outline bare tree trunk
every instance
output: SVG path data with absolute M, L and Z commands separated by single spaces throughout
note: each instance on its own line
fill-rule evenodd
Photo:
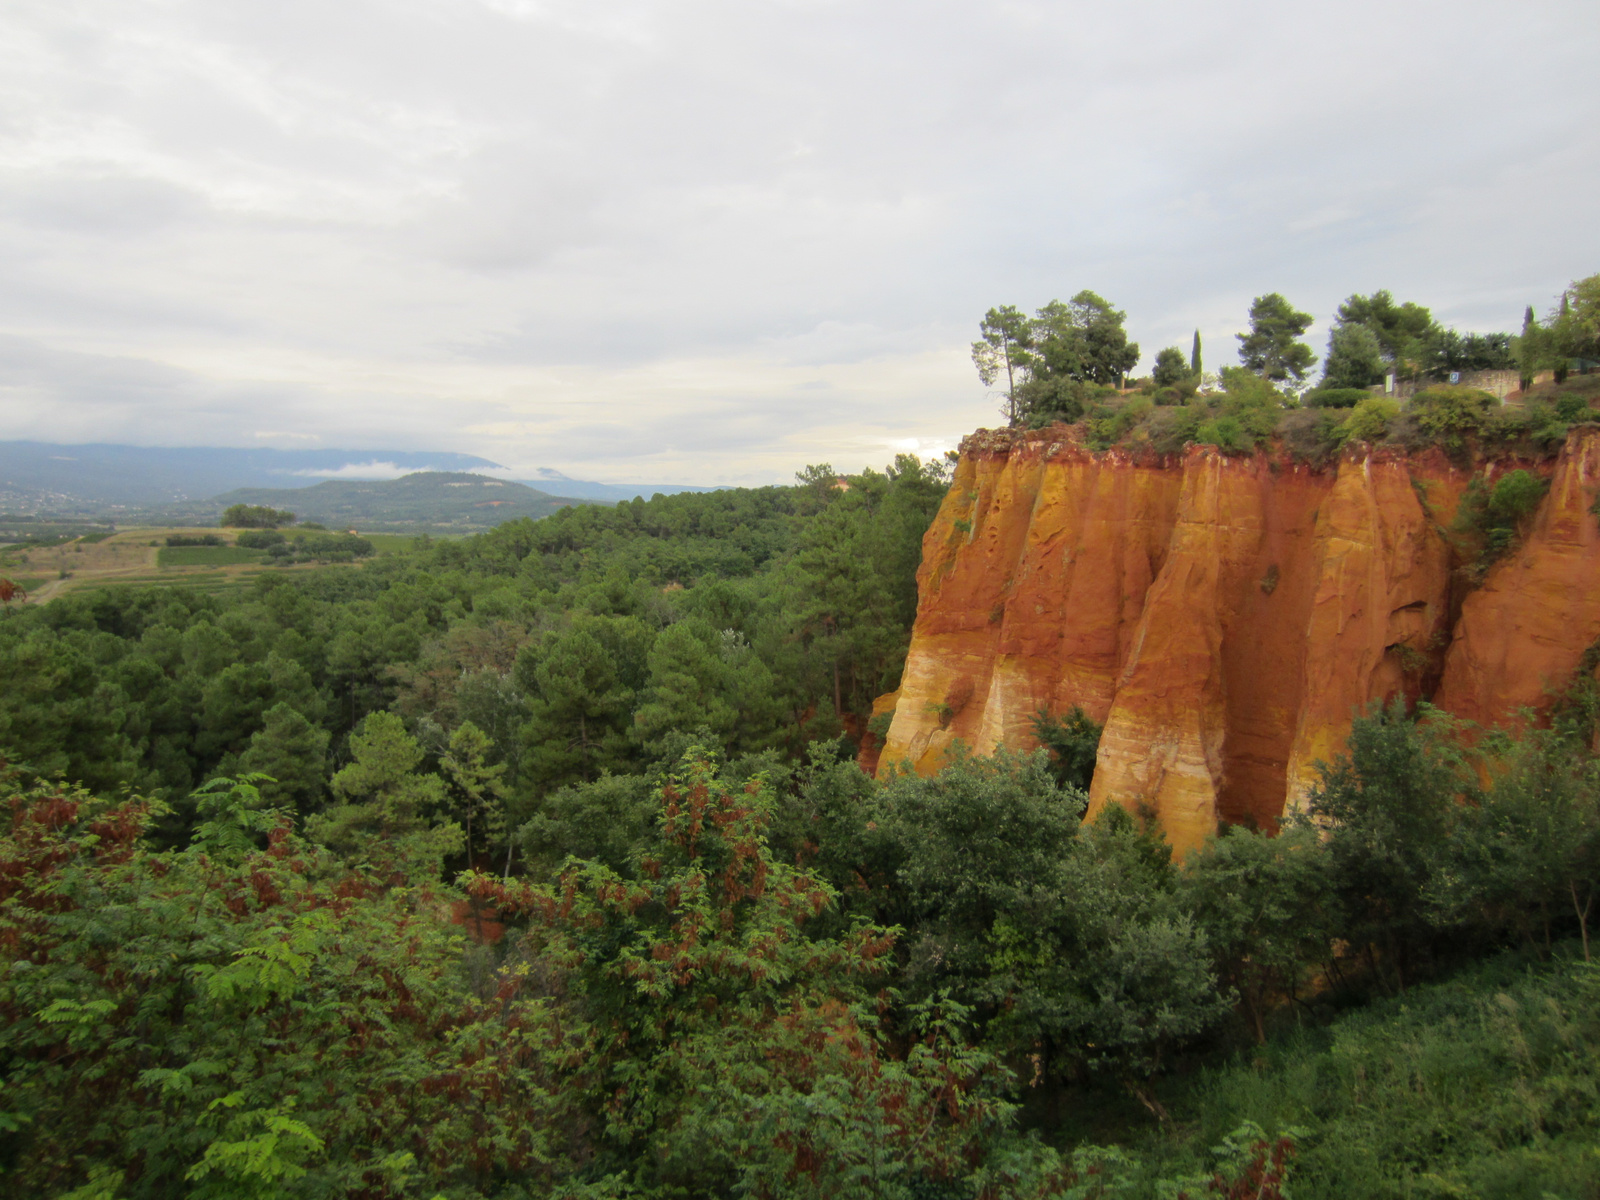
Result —
M 1240 995 L 1248 1013 L 1255 1030 L 1259 1045 L 1265 1045 L 1266 1039 L 1263 1022 L 1258 1001 L 1250 995 L 1249 990 L 1241 989 Z
M 1154 1095 L 1147 1086 L 1130 1080 L 1124 1080 L 1125 1088 L 1149 1111 L 1156 1117 L 1161 1126 L 1165 1128 L 1170 1119 L 1169 1113 Z
M 1579 906 L 1575 883 L 1569 880 L 1569 888 L 1572 898 L 1574 909 L 1579 921 L 1584 960 L 1587 964 L 1590 960 L 1589 941 L 1587 931 L 1587 919 L 1592 904 L 1593 894 L 1591 890 L 1582 907 Z
M 1018 416 L 1016 404 L 1014 376 L 1009 342 L 1006 342 L 1005 347 L 1006 368 L 1008 377 L 1007 408 L 1008 425 L 1017 424 Z

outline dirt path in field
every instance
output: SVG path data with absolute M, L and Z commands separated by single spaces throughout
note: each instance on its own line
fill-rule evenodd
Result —
M 43 604 L 71 590 L 116 582 L 120 579 L 160 574 L 178 576 L 194 572 L 183 568 L 163 569 L 158 566 L 159 549 L 167 533 L 188 531 L 161 529 L 132 529 L 119 532 L 99 543 L 70 542 L 62 546 L 31 548 L 4 570 L 14 577 L 55 576 L 29 592 L 27 604 Z M 59 577 L 64 570 L 68 577 Z
M 63 545 L 15 551 L 19 556 L 0 567 L 0 575 L 17 580 L 46 578 L 29 591 L 26 604 L 44 604 L 68 592 L 124 582 L 154 586 L 170 583 L 180 585 L 202 575 L 236 580 L 239 576 L 260 574 L 263 570 L 296 571 L 323 569 L 327 564 L 300 564 L 290 567 L 265 567 L 261 562 L 160 566 L 159 555 L 168 534 L 202 535 L 222 533 L 226 544 L 232 542 L 232 530 L 162 528 L 123 529 L 100 543 L 69 542 Z

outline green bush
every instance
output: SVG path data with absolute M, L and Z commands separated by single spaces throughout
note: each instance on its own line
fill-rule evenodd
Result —
M 1152 448 L 1163 454 L 1180 453 L 1186 445 L 1196 440 L 1197 432 L 1209 411 L 1203 401 L 1193 400 L 1180 406 L 1165 406 L 1158 409 L 1152 414 L 1147 424 L 1147 430 Z
M 297 534 L 292 542 L 282 541 L 267 547 L 267 554 L 276 561 L 291 562 L 295 561 L 348 562 L 374 555 L 375 547 L 367 539 L 353 533 L 303 532 Z
M 1238 368 L 1224 368 L 1222 372 L 1223 393 L 1212 402 L 1219 419 L 1226 419 L 1232 424 L 1220 424 L 1207 431 L 1204 424 L 1196 434 L 1197 440 L 1213 442 L 1231 454 L 1253 451 L 1258 444 L 1274 435 L 1289 401 L 1271 383 L 1249 371 Z
M 1103 727 L 1092 720 L 1079 705 L 1074 705 L 1064 718 L 1051 716 L 1047 709 L 1039 709 L 1031 720 L 1032 732 L 1041 746 L 1050 752 L 1054 774 L 1058 785 L 1075 787 L 1086 793 L 1091 785 L 1097 757 L 1097 750 Z
M 1498 406 L 1495 398 L 1485 391 L 1461 385 L 1438 385 L 1419 393 L 1411 399 L 1409 410 L 1421 431 L 1446 449 L 1456 453 L 1465 447 L 1465 438 L 1479 433 L 1492 409 Z
M 893 721 L 895 713 L 894 708 L 887 711 L 874 714 L 867 723 L 867 728 L 878 740 L 880 744 L 885 742 Z
M 1297 1030 L 1224 1070 L 1205 1072 L 1190 1085 L 1199 1105 L 1189 1142 L 1193 1155 L 1245 1120 L 1256 1119 L 1269 1132 L 1299 1125 L 1313 1127 L 1299 1142 L 1293 1193 L 1297 1200 L 1473 1196 L 1491 1200 L 1523 1200 L 1600 1195 L 1600 1158 L 1593 1151 L 1600 1129 L 1593 1097 L 1600 1093 L 1599 972 L 1585 963 L 1569 961 L 1535 971 L 1510 958 L 1489 963 L 1453 981 L 1419 988 L 1341 1018 L 1329 1028 Z
M 1576 394 L 1567 394 L 1558 398 L 1555 407 L 1555 415 L 1561 421 L 1569 423 L 1591 420 L 1594 415 L 1587 396 Z
M 275 528 L 280 525 L 294 524 L 295 515 L 292 511 L 274 509 L 269 506 L 241 504 L 234 504 L 225 509 L 220 522 L 225 526 L 245 528 Z
M 1552 435 L 1557 440 L 1565 439 L 1566 425 L 1557 419 L 1553 406 L 1535 402 L 1522 406 L 1502 406 L 1489 413 L 1480 432 L 1480 439 L 1506 445 L 1514 445 L 1530 438 L 1546 445 Z
M 1040 428 L 1056 422 L 1072 423 L 1081 419 L 1092 403 L 1116 394 L 1116 389 L 1065 377 L 1051 377 L 1043 379 L 1032 380 L 1018 389 L 1018 396 L 1029 428 Z
M 1479 475 L 1470 480 L 1459 504 L 1454 527 L 1457 533 L 1466 535 L 1469 548 L 1468 577 L 1474 582 L 1480 582 L 1490 566 L 1512 547 L 1525 520 L 1534 512 L 1548 487 L 1547 483 L 1526 470 L 1519 469 L 1507 473 L 1490 488 Z
M 1122 442 L 1150 413 L 1153 407 L 1149 398 L 1139 397 L 1120 404 L 1101 403 L 1091 414 L 1089 420 L 1089 442 L 1092 449 L 1103 450 Z
M 1228 415 L 1222 415 L 1203 422 L 1196 431 L 1194 439 L 1196 443 L 1214 445 L 1227 454 L 1243 454 L 1254 449 L 1255 441 L 1246 431 L 1238 419 Z
M 1319 466 L 1327 464 L 1336 456 L 1343 444 L 1342 415 L 1345 410 L 1325 409 L 1306 409 L 1285 413 L 1278 426 L 1278 432 L 1286 449 L 1295 457 Z
M 1399 413 L 1399 406 L 1395 401 L 1379 396 L 1369 395 L 1356 406 L 1339 426 L 1343 440 L 1374 442 L 1382 440 L 1386 435 L 1390 424 Z
M 1326 387 L 1316 389 L 1305 394 L 1302 401 L 1306 407 L 1319 408 L 1353 408 L 1374 394 L 1363 388 L 1341 387 Z
M 1510 471 L 1497 482 L 1489 499 L 1488 510 L 1493 517 L 1513 522 L 1520 521 L 1534 512 L 1547 489 L 1547 483 L 1524 469 Z
M 236 539 L 236 545 L 245 548 L 264 550 L 283 543 L 287 540 L 285 535 L 274 530 L 248 530 L 239 534 Z

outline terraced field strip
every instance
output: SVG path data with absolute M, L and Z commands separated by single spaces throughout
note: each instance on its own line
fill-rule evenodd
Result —
M 168 536 L 233 538 L 237 531 L 200 528 L 124 528 L 97 542 L 78 541 L 58 546 L 0 550 L 0 577 L 10 578 L 28 591 L 28 603 L 45 603 L 68 591 L 112 587 L 177 587 L 213 595 L 251 587 L 262 574 L 291 571 L 328 569 L 335 564 L 271 565 L 263 552 L 231 544 L 166 546 Z M 382 551 L 409 549 L 415 538 L 409 534 L 377 535 Z
M 262 552 L 228 545 L 218 546 L 189 546 L 163 547 L 158 550 L 157 563 L 162 568 L 209 567 L 228 566 L 261 562 Z

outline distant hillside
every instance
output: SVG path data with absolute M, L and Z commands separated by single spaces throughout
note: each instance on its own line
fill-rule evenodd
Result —
M 206 499 L 226 489 L 239 487 L 297 489 L 323 477 L 370 468 L 365 474 L 392 474 L 396 469 L 416 471 L 459 471 L 498 466 L 490 460 L 467 454 L 381 450 L 289 450 L 200 447 L 166 448 L 103 444 L 76 445 L 14 441 L 0 443 L 0 510 L 84 513 L 116 507 L 140 509 Z
M 523 481 L 533 487 L 569 497 L 599 501 L 628 501 L 637 497 L 647 499 L 657 494 L 672 495 L 687 492 L 707 492 L 721 490 L 717 487 L 675 484 L 612 484 L 590 481 L 575 480 L 551 468 L 539 468 L 534 473 L 534 477 Z
M 485 528 L 521 517 L 538 518 L 580 501 L 551 495 L 516 482 L 496 480 L 481 475 L 453 472 L 422 472 L 387 481 L 332 480 L 299 489 L 242 488 L 214 497 L 209 503 L 214 521 L 228 505 L 241 503 L 293 510 L 301 521 L 313 521 L 340 528 L 416 527 Z

